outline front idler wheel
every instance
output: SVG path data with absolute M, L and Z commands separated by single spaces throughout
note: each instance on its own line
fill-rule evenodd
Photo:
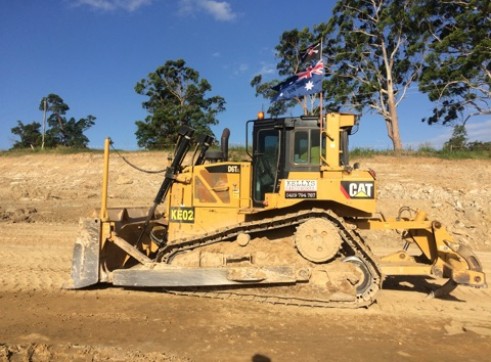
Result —
M 365 294 L 373 286 L 374 278 L 368 267 L 364 261 L 358 257 L 354 256 L 349 256 L 342 261 L 353 264 L 354 264 L 361 275 L 360 279 L 356 285 L 356 292 L 357 296 L 361 296 Z

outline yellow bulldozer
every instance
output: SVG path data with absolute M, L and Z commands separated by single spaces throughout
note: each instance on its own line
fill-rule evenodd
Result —
M 109 138 L 105 143 L 102 201 L 97 217 L 81 219 L 82 230 L 74 245 L 71 287 L 76 289 L 102 283 L 131 288 L 157 288 L 179 294 L 211 295 L 220 298 L 235 296 L 274 303 L 327 307 L 363 307 L 373 303 L 384 279 L 390 277 L 443 278 L 435 295 L 448 293 L 459 284 L 475 287 L 486 287 L 486 281 L 479 260 L 467 246 L 459 244 L 439 221 L 429 220 L 425 212 L 402 208 L 397 217 L 387 218 L 376 212 L 376 176 L 374 171 L 349 164 L 348 139 L 358 119 L 352 114 L 330 113 L 322 117 L 293 117 L 266 119 L 262 116 L 246 123 L 246 148 L 251 161 L 235 162 L 229 160 L 228 143 L 229 129 L 223 131 L 220 150 L 209 150 L 215 139 L 208 136 L 196 136 L 188 126 L 180 129 L 173 157 L 152 205 L 145 208 L 107 208 L 109 154 Z M 400 251 L 382 256 L 374 255 L 362 236 L 361 230 L 393 230 L 401 245 Z

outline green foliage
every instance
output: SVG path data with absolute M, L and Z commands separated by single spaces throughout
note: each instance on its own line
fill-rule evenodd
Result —
M 473 149 L 467 148 L 460 150 L 453 150 L 445 149 L 437 150 L 433 148 L 424 146 L 419 148 L 416 150 L 404 150 L 403 152 L 397 153 L 391 150 L 378 150 L 367 148 L 355 148 L 349 152 L 351 161 L 366 158 L 372 158 L 377 156 L 400 157 L 427 157 L 443 159 L 478 159 L 491 160 L 491 143 L 484 144 L 483 149 Z
M 77 120 L 72 117 L 68 120 L 64 116 L 70 107 L 65 103 L 61 97 L 55 94 L 50 94 L 43 98 L 38 109 L 51 113 L 47 119 L 48 128 L 45 133 L 44 145 L 42 145 L 42 137 L 41 124 L 35 122 L 25 125 L 20 121 L 18 121 L 18 126 L 11 129 L 12 133 L 20 137 L 20 141 L 15 142 L 13 147 L 14 149 L 23 148 L 32 148 L 44 146 L 48 148 L 63 147 L 68 147 L 80 149 L 86 149 L 90 140 L 83 133 L 95 124 L 95 117 L 91 115 Z
M 465 125 L 456 125 L 454 127 L 452 135 L 449 140 L 445 143 L 441 152 L 444 155 L 449 158 L 491 158 L 491 142 L 486 142 L 476 141 L 468 142 L 467 133 Z
M 42 98 L 40 103 L 39 110 L 43 111 L 45 110 L 50 113 L 59 115 L 60 116 L 65 114 L 69 109 L 69 105 L 65 104 L 63 100 L 60 96 L 56 94 L 51 93 L 47 96 Z
M 373 149 L 360 147 L 362 148 L 354 148 L 354 149 L 350 151 L 349 155 L 353 158 L 370 158 L 376 155 L 381 155 L 379 154 L 383 151 L 377 151 Z
M 179 128 L 184 125 L 194 128 L 198 134 L 212 134 L 210 126 L 218 123 L 217 114 L 225 110 L 225 101 L 221 96 L 205 97 L 212 88 L 207 79 L 200 79 L 198 71 L 186 66 L 185 60 L 179 59 L 175 61 L 169 60 L 135 85 L 135 92 L 148 98 L 142 104 L 143 108 L 147 110 L 149 114 L 145 119 L 136 121 L 137 128 L 136 135 L 139 146 L 148 149 L 159 149 L 173 145 L 176 141 Z
M 308 65 L 301 63 L 301 51 L 306 48 L 316 40 L 321 38 L 326 24 L 321 24 L 314 27 L 311 32 L 308 27 L 301 30 L 294 29 L 285 32 L 281 35 L 279 44 L 275 48 L 278 62 L 276 67 L 279 75 L 287 77 L 297 73 Z M 290 109 L 299 104 L 303 107 L 305 114 L 314 114 L 317 109 L 312 109 L 308 110 L 307 103 L 308 97 L 303 97 L 299 99 L 293 99 L 270 103 L 267 111 L 272 117 L 276 117 L 286 113 Z M 263 81 L 263 76 L 259 74 L 252 79 L 250 84 L 256 90 L 256 96 L 261 96 L 266 99 L 270 100 L 276 95 L 277 91 L 274 91 L 272 88 L 285 80 L 275 79 L 268 81 Z
M 337 2 L 327 28 L 325 53 L 327 57 L 328 78 L 324 85 L 326 96 L 326 109 L 344 109 L 357 112 L 373 111 L 379 114 L 386 124 L 388 136 L 392 142 L 394 150 L 399 151 L 403 148 L 399 132 L 399 120 L 397 108 L 404 98 L 412 84 L 417 80 L 422 67 L 422 55 L 426 49 L 425 42 L 427 34 L 420 31 L 420 24 L 423 14 L 422 9 L 411 0 L 396 1 L 390 0 L 367 1 L 363 0 L 345 0 Z
M 84 132 L 95 124 L 95 117 L 89 114 L 86 118 L 82 118 L 78 120 L 72 117 L 70 119 L 62 118 L 53 114 L 48 119 L 48 123 L 50 127 L 46 134 L 46 141 L 47 147 L 56 147 L 61 146 L 79 148 L 86 148 L 90 140 L 84 135 Z
M 489 152 L 487 153 L 491 154 L 491 142 L 487 142 L 473 141 L 474 142 L 467 143 L 467 148 L 469 151 L 476 152 Z
M 452 151 L 455 150 L 465 150 L 466 148 L 467 136 L 467 132 L 465 126 L 466 125 L 456 125 L 454 128 L 453 133 L 450 139 L 444 144 L 443 149 Z
M 426 64 L 419 85 L 421 91 L 426 93 L 431 101 L 436 103 L 433 114 L 422 120 L 430 124 L 439 122 L 443 124 L 450 123 L 458 119 L 465 123 L 469 118 L 478 115 L 491 113 L 491 107 L 489 106 L 491 78 L 491 2 L 487 0 L 449 1 L 421 1 L 421 6 L 425 7 L 431 15 L 425 18 L 424 26 L 432 36 L 431 51 L 425 58 Z
M 250 84 L 256 91 L 256 97 L 260 95 L 267 99 L 271 99 L 275 96 L 277 92 L 272 89 L 272 88 L 280 83 L 279 79 L 266 82 L 263 82 L 262 75 L 258 74 L 252 80 Z M 296 104 L 296 100 L 286 100 L 288 101 L 275 102 L 270 104 L 267 111 L 272 117 L 276 117 L 286 113 L 288 109 Z
M 12 148 L 6 151 L 0 151 L 0 157 L 5 156 L 5 157 L 9 156 L 20 157 L 28 155 L 39 154 L 45 155 L 48 154 L 58 155 L 73 154 L 85 153 L 100 154 L 104 151 L 99 149 L 80 148 L 68 147 L 60 146 L 55 148 L 47 148 L 43 150 L 39 147 L 34 149 L 22 148 Z
M 489 105 L 491 76 L 491 2 L 487 0 L 450 1 L 424 0 L 379 0 L 375 1 L 355 0 L 339 0 L 335 6 L 330 20 L 313 28 L 295 29 L 283 33 L 276 48 L 278 60 L 277 67 L 279 76 L 287 76 L 296 73 L 300 66 L 300 50 L 316 39 L 322 38 L 327 77 L 323 84 L 324 108 L 329 111 L 344 111 L 360 113 L 371 111 L 377 112 L 385 122 L 388 135 L 396 149 L 402 148 L 399 130 L 397 109 L 412 86 L 417 83 L 422 91 L 427 92 L 431 101 L 437 102 L 432 115 L 423 120 L 429 123 L 450 122 L 460 117 L 465 122 L 471 115 L 491 113 Z M 256 89 L 256 94 L 270 100 L 275 94 L 271 89 L 279 80 L 264 81 L 262 75 L 257 75 L 250 84 Z M 280 115 L 300 103 L 306 110 L 306 99 L 300 99 L 284 102 L 275 102 L 267 111 L 273 116 Z
M 387 112 L 386 106 L 391 88 L 396 92 L 403 89 L 413 82 L 421 65 L 419 58 L 420 53 L 423 49 L 421 34 L 417 31 L 418 15 L 417 9 L 412 7 L 412 1 L 383 1 L 369 2 L 362 0 L 338 1 L 333 11 L 333 15 L 328 24 L 328 35 L 326 43 L 326 53 L 331 70 L 330 85 L 334 86 L 340 81 L 344 84 L 342 88 L 335 92 L 335 96 L 332 100 L 339 104 L 348 104 L 358 109 L 371 108 L 380 109 L 380 113 Z
M 299 52 L 316 39 L 322 38 L 327 77 L 323 84 L 324 108 L 329 111 L 347 111 L 352 112 L 375 111 L 382 116 L 395 149 L 401 147 L 398 123 L 397 107 L 411 85 L 417 78 L 422 65 L 421 60 L 425 45 L 424 39 L 419 31 L 421 12 L 412 0 L 397 1 L 391 0 L 368 1 L 362 0 L 339 0 L 334 8 L 329 22 L 316 25 L 311 32 L 307 27 L 301 30 L 294 29 L 283 33 L 276 49 L 279 60 L 277 67 L 279 75 L 291 75 L 297 72 L 301 66 Z M 280 81 L 263 82 L 259 75 L 250 84 L 256 88 L 256 94 L 270 99 L 275 94 L 269 89 Z M 278 105 L 273 103 L 268 112 L 275 116 L 300 103 L 306 113 L 307 99 L 301 99 Z M 314 114 L 319 110 L 312 110 Z
M 33 149 L 41 145 L 42 134 L 40 130 L 41 124 L 34 122 L 29 124 L 25 124 L 21 121 L 17 121 L 17 126 L 11 129 L 11 132 L 15 135 L 19 136 L 20 140 L 15 142 L 12 149 L 29 148 Z

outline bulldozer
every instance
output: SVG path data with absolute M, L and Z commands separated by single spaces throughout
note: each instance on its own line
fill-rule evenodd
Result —
M 248 161 L 229 161 L 228 141 L 231 131 L 224 129 L 218 151 L 210 148 L 215 142 L 213 137 L 196 135 L 192 128 L 183 126 L 179 131 L 173 155 L 151 207 L 108 207 L 108 189 L 110 138 L 105 141 L 101 206 L 94 217 L 81 219 L 81 231 L 74 245 L 70 288 L 79 289 L 102 283 L 128 288 L 157 288 L 171 293 L 201 295 L 223 298 L 235 297 L 272 303 L 308 306 L 350 308 L 366 307 L 373 304 L 385 278 L 431 278 L 440 282 L 432 293 L 437 296 L 450 293 L 458 284 L 479 288 L 486 286 L 486 279 L 479 260 L 469 247 L 458 242 L 439 221 L 429 219 L 424 211 L 403 207 L 396 217 L 386 217 L 376 211 L 377 179 L 374 171 L 349 162 L 348 140 L 359 120 L 355 114 L 329 113 L 322 117 L 308 117 L 264 118 L 263 114 L 246 123 L 246 146 Z M 374 254 L 361 234 L 374 231 L 391 231 L 401 246 L 397 252 L 382 256 Z

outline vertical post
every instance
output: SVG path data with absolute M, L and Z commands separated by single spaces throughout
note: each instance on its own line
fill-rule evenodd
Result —
M 323 124 L 323 93 L 322 88 L 321 88 L 319 104 L 319 110 L 320 122 L 321 132 L 322 134 Z M 320 41 L 319 60 L 321 61 L 323 61 L 323 40 L 322 36 Z M 325 71 L 325 69 L 324 68 L 323 71 L 323 75 Z M 323 66 L 325 67 L 324 63 L 322 62 Z
M 324 131 L 324 127 L 323 106 L 323 92 L 321 87 L 321 91 L 319 95 L 320 99 L 319 100 L 319 121 L 320 133 L 319 138 L 320 136 L 319 142 L 320 148 L 319 146 L 320 151 L 319 160 L 321 166 L 323 165 L 323 161 L 325 161 L 324 156 L 323 158 L 323 153 L 326 150 L 322 148 L 322 141 L 324 136 L 325 138 Z M 323 39 L 321 36 L 320 45 L 320 49 L 319 53 L 320 55 L 319 60 L 323 60 Z M 326 139 L 326 143 L 327 145 L 327 141 Z
M 101 201 L 100 218 L 103 222 L 108 220 L 107 204 L 108 192 L 108 188 L 109 166 L 109 151 L 111 140 L 109 137 L 105 139 L 104 146 L 104 162 L 103 177 L 101 197 Z
M 46 118 L 47 104 L 47 100 L 45 96 L 43 99 L 43 126 L 42 141 L 41 150 L 44 150 L 45 139 L 46 127 Z

